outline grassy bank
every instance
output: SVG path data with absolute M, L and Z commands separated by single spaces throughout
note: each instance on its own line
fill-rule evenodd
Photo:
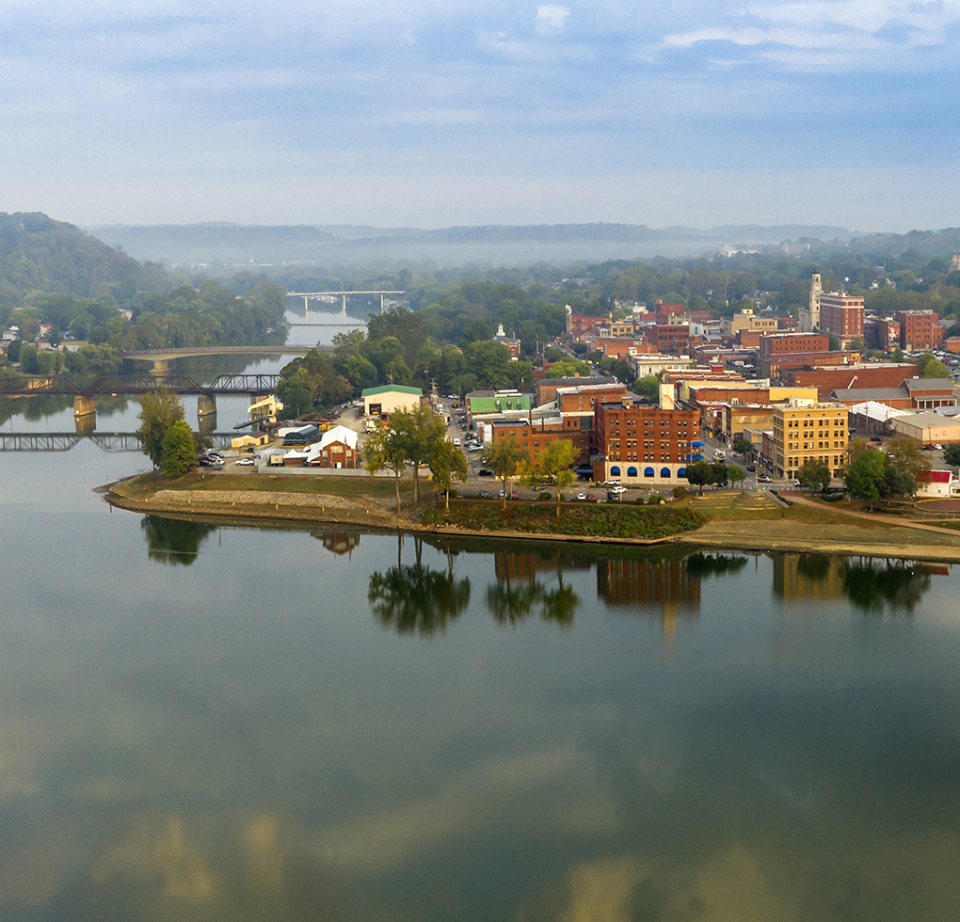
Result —
M 500 504 L 477 502 L 459 502 L 451 505 L 449 513 L 436 506 L 424 510 L 421 522 L 424 526 L 440 527 L 449 526 L 475 531 L 506 532 L 633 539 L 658 539 L 672 536 L 700 528 L 707 520 L 690 506 L 650 507 L 611 505 L 565 505 L 559 519 L 556 515 L 556 508 L 551 504 L 508 503 L 505 509 Z

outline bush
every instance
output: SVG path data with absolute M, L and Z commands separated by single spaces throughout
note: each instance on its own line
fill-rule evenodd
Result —
M 538 497 L 538 501 L 547 501 L 553 499 L 552 494 L 546 491 L 541 491 Z
M 661 504 L 665 502 L 665 498 L 661 495 L 655 493 L 650 496 L 648 501 L 649 505 L 657 505 Z
M 645 499 L 642 496 L 635 498 L 634 503 L 638 505 L 645 505 L 647 504 Z
M 451 488 L 449 491 L 449 498 L 453 498 L 457 497 L 458 493 L 459 492 L 455 489 Z
M 689 491 L 683 486 L 678 486 L 673 488 L 672 494 L 675 499 L 682 499 L 687 496 Z

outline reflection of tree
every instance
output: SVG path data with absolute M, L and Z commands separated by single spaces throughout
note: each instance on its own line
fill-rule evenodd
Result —
M 887 604 L 893 612 L 904 611 L 910 614 L 930 586 L 930 573 L 923 565 L 904 561 L 886 561 L 860 560 L 856 562 L 847 561 L 844 573 L 844 588 L 853 605 L 869 613 L 882 613 Z
M 147 543 L 149 559 L 166 564 L 187 566 L 193 563 L 204 540 L 217 527 L 192 521 L 166 518 L 147 514 L 141 521 L 141 528 Z
M 469 604 L 471 590 L 469 578 L 455 579 L 452 570 L 452 558 L 448 555 L 448 571 L 444 573 L 422 565 L 422 541 L 415 537 L 415 564 L 411 566 L 400 563 L 399 550 L 397 564 L 384 572 L 376 571 L 371 574 L 368 590 L 368 599 L 374 614 L 384 627 L 391 627 L 399 633 L 413 633 L 428 635 L 444 630 L 448 622 L 458 617 Z
M 798 574 L 814 581 L 824 581 L 830 576 L 832 558 L 826 555 L 814 554 L 800 554 L 797 560 L 797 570 Z
M 532 580 L 513 586 L 508 579 L 491 585 L 487 589 L 485 601 L 487 606 L 497 623 L 514 625 L 536 613 L 543 621 L 552 621 L 563 626 L 570 626 L 581 603 L 579 595 L 568 585 L 563 584 L 562 569 L 558 569 L 559 585 L 549 590 L 542 583 Z
M 731 556 L 720 554 L 705 554 L 701 552 L 697 552 L 686 559 L 686 567 L 688 574 L 701 578 L 712 575 L 736 574 L 748 563 L 748 558 L 744 556 Z

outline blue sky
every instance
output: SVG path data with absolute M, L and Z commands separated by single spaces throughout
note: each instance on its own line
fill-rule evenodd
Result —
M 367 223 L 385 226 L 598 221 L 705 226 L 729 223 L 830 223 L 868 231 L 940 227 L 960 224 L 960 0 L 764 2 L 747 5 L 721 0 L 526 2 L 499 0 L 244 0 L 0 0 L 0 210 L 39 210 L 79 224 L 232 221 L 244 223 Z

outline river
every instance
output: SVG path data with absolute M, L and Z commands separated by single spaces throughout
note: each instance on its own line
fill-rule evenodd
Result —
M 85 440 L 67 453 L 0 453 L 3 616 L 0 622 L 0 921 L 347 920 L 359 922 L 522 922 L 952 920 L 960 917 L 960 626 L 957 567 L 805 555 L 594 551 L 495 541 L 449 544 L 350 531 L 222 528 L 113 511 L 93 488 L 146 466 L 142 455 L 107 452 Z M 23 401 L 3 430 L 70 431 L 72 409 L 23 412 Z M 132 400 L 98 418 L 98 430 L 133 431 L 137 406 Z M 243 418 L 245 400 L 219 400 L 220 430 Z

